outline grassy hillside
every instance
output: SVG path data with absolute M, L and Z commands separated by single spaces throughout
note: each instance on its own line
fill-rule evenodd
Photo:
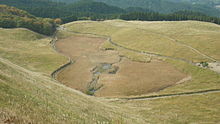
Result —
M 89 21 L 85 22 L 78 22 L 67 24 L 68 30 L 77 32 L 98 34 L 101 35 L 106 35 L 112 37 L 112 40 L 117 43 L 128 48 L 136 49 L 137 50 L 151 52 L 163 55 L 175 57 L 197 62 L 204 60 L 207 58 L 202 55 L 194 50 L 191 49 L 190 46 L 194 47 L 203 53 L 219 60 L 220 57 L 216 51 L 219 43 L 220 42 L 215 38 L 219 36 L 220 26 L 213 24 L 194 21 L 167 22 L 150 22 L 132 21 L 128 22 L 124 21 L 112 21 L 96 22 Z M 209 38 L 208 41 L 202 38 L 200 39 L 190 39 L 193 37 L 204 37 Z M 205 43 L 207 45 L 201 45 Z
M 90 123 L 102 121 L 121 123 L 123 121 L 132 123 L 143 123 L 145 119 L 135 120 L 136 116 L 134 113 L 130 112 L 131 116 L 125 109 L 121 109 L 101 101 L 101 100 L 86 96 L 76 91 L 62 85 L 50 78 L 50 73 L 61 65 L 67 62 L 67 59 L 54 51 L 49 43 L 51 39 L 32 32 L 25 29 L 1 29 L 0 65 L 0 90 L 1 94 L 0 99 L 0 122 L 6 121 L 17 123 L 30 123 L 28 122 L 37 123 Z M 133 118 L 126 118 L 127 115 Z M 127 113 L 126 116 L 122 113 Z
M 128 49 L 136 50 L 142 52 L 148 52 L 170 57 L 174 59 L 164 59 L 168 62 L 174 65 L 178 69 L 192 76 L 193 80 L 167 89 L 161 92 L 176 92 L 197 90 L 206 89 L 212 89 L 219 88 L 220 78 L 219 74 L 206 69 L 202 69 L 182 61 L 182 59 L 188 61 L 196 62 L 209 61 L 211 62 L 213 58 L 219 61 L 220 57 L 218 53 L 215 51 L 219 49 L 219 42 L 213 35 L 217 37 L 220 36 L 219 33 L 220 27 L 214 24 L 194 21 L 170 22 L 152 22 L 130 21 L 113 20 L 115 21 L 93 22 L 92 21 L 76 22 L 70 23 L 65 25 L 69 31 L 84 33 L 94 34 L 107 36 L 111 37 L 113 42 Z M 124 55 L 136 59 L 137 54 L 135 55 L 130 54 L 127 50 L 122 49 L 122 54 L 126 54 Z M 205 35 L 207 40 L 200 38 L 202 39 L 189 40 L 193 37 L 204 37 Z M 119 50 L 122 48 L 118 48 L 107 43 L 105 47 L 112 47 Z M 139 61 L 144 60 L 144 56 L 138 58 Z M 184 39 L 180 37 L 184 36 Z
M 1 29 L 0 27 L 0 56 L 5 58 L 13 62 L 14 63 L 33 71 L 43 72 L 44 73 L 48 75 L 53 71 L 60 65 L 66 63 L 67 59 L 66 58 L 59 55 L 55 54 L 53 49 L 51 48 L 49 43 L 52 39 L 25 29 Z
M 84 123 L 97 123 L 128 124 L 138 123 L 136 124 L 149 123 L 200 123 L 204 122 L 211 123 L 217 123 L 220 121 L 218 117 L 220 116 L 218 111 L 220 99 L 219 98 L 220 93 L 216 93 L 200 96 L 196 96 L 176 97 L 164 99 L 140 101 L 127 101 L 111 102 L 97 98 L 89 97 L 75 91 L 62 85 L 60 85 L 56 82 L 52 81 L 46 77 L 37 74 L 27 70 L 19 68 L 8 61 L 4 62 L 3 63 L 1 58 L 0 67 L 1 67 L 0 80 L 0 90 L 1 94 L 0 99 L 0 122 L 6 122 L 22 124 L 25 123 Z
M 111 100 L 103 98 L 97 98 L 85 95 L 73 89 L 71 89 L 50 78 L 49 74 L 53 71 L 68 60 L 54 51 L 49 44 L 50 38 L 37 34 L 25 29 L 0 29 L 0 47 L 0 98 L 0 123 L 16 123 L 20 124 L 27 123 L 37 123 L 41 124 L 46 123 L 84 123 L 88 124 L 99 123 L 127 124 L 160 123 L 220 123 L 219 117 L 220 115 L 219 109 L 220 95 L 219 93 L 215 93 L 199 95 L 181 96 L 159 99 L 133 101 L 121 100 Z M 219 75 L 213 72 L 195 67 L 191 67 L 190 65 L 176 61 L 169 61 L 177 68 L 182 69 L 183 72 L 191 73 L 193 77 L 193 81 L 168 89 L 159 93 L 173 93 L 177 92 L 211 88 L 219 88 Z M 108 23 L 122 27 L 126 27 L 130 30 L 129 26 L 132 26 L 136 22 L 113 21 L 109 22 L 103 22 L 104 24 Z M 65 26 L 73 31 L 78 25 L 74 24 L 70 24 Z M 94 22 L 76 22 L 88 26 L 89 30 L 92 30 L 92 25 L 86 25 Z M 71 33 L 62 32 L 58 36 L 66 37 L 71 36 Z M 131 53 L 117 48 L 117 49 L 124 54 Z M 210 24 L 206 22 L 208 29 L 210 28 Z M 134 57 L 138 54 L 132 53 L 132 56 Z M 139 23 L 139 28 L 144 27 Z M 107 30 L 106 34 L 112 31 Z M 97 31 L 102 28 L 97 27 Z M 167 34 L 176 34 L 171 32 Z M 133 48 L 139 45 L 135 44 Z M 81 28 L 85 31 L 84 27 Z M 94 26 L 99 26 L 95 24 Z
M 124 122 L 137 123 L 144 123 L 144 119 L 136 120 L 136 118 L 141 118 L 134 114 L 124 109 L 110 104 L 106 104 L 106 102 L 86 96 L 62 85 L 57 82 L 53 81 L 49 78 L 42 75 L 25 69 L 13 64 L 6 60 L 1 59 L 0 66 L 1 70 L 0 77 L 0 90 L 1 94 L 0 99 L 0 122 L 21 123 L 40 123 L 38 124 L 47 123 L 92 123 L 105 122 L 120 123 Z M 129 116 L 129 118 L 125 117 Z
M 53 81 L 49 78 L 37 73 L 27 70 L 7 61 L 2 62 L 1 59 L 0 66 L 1 70 L 0 77 L 0 90 L 1 94 L 0 101 L 0 121 L 8 121 L 12 123 L 49 123 L 96 123 L 100 122 L 125 123 L 127 122 L 132 123 L 144 123 L 143 119 L 142 119 L 133 113 L 126 110 L 94 98 L 86 96 L 62 85 L 59 85 L 57 82 Z M 135 119 L 140 118 L 139 121 Z M 129 118 L 126 117 L 129 116 Z

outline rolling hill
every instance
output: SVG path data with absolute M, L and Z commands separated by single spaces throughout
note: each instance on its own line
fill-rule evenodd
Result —
M 97 1 L 107 3 L 107 4 L 116 6 L 124 8 L 131 7 L 139 7 L 148 9 L 156 12 L 165 13 L 170 13 L 182 10 L 188 10 L 205 13 L 206 14 L 212 16 L 220 16 L 219 14 L 219 10 L 216 9 L 212 7 L 204 5 L 192 5 L 187 3 L 181 2 L 176 2 L 178 3 L 167 1 L 169 0 L 137 0 L 139 1 L 131 0 L 95 0 Z
M 55 52 L 49 43 L 53 39 L 38 34 L 26 29 L 0 29 L 0 79 L 0 123 L 14 123 L 18 124 L 29 123 L 86 123 L 102 121 L 111 122 L 113 123 L 125 121 L 137 123 L 144 123 L 144 120 L 127 119 L 123 113 L 127 113 L 125 109 L 120 112 L 116 106 L 109 104 L 105 104 L 105 101 L 101 102 L 103 100 L 96 100 L 92 97 L 89 97 L 67 87 L 50 78 L 50 74 L 61 65 L 68 61 L 66 58 Z M 139 117 L 131 113 L 130 117 L 139 118 Z M 93 107 L 97 105 L 97 108 Z
M 193 5 L 204 5 L 202 6 L 206 5 L 204 6 L 210 6 L 211 7 L 219 10 L 220 9 L 219 5 L 220 7 L 220 0 L 169 0 L 172 2 L 178 2 L 176 3 L 181 2 L 187 3 Z
M 179 60 L 171 59 L 167 59 L 162 57 L 152 56 L 153 59 L 157 59 L 171 65 L 181 72 L 192 76 L 192 80 L 185 82 L 145 96 L 141 96 L 139 100 L 131 99 L 110 99 L 88 96 L 78 91 L 68 87 L 50 77 L 50 74 L 60 66 L 68 62 L 68 59 L 55 51 L 50 44 L 51 38 L 38 34 L 26 29 L 0 29 L 0 123 L 16 123 L 20 124 L 25 123 L 114 123 L 131 124 L 135 123 L 139 124 L 148 123 L 219 123 L 219 103 L 220 101 L 219 92 L 201 93 L 191 93 L 181 95 L 181 93 L 200 91 L 211 89 L 219 89 L 220 75 L 208 69 L 201 68 Z M 87 21 L 80 21 L 64 25 L 65 29 L 58 32 L 57 36 L 60 42 L 77 35 L 81 37 L 87 37 L 96 34 L 96 38 L 100 35 L 106 35 L 111 36 L 112 41 L 122 46 L 122 47 L 115 46 L 106 41 L 101 48 L 105 49 L 113 49 L 119 52 L 121 56 L 127 56 L 130 60 L 143 62 L 148 56 L 130 51 L 132 49 L 155 52 L 160 54 L 187 59 L 194 61 L 213 61 L 208 58 L 181 44 L 193 47 L 205 54 L 219 60 L 218 49 L 219 26 L 214 24 L 194 21 L 176 22 L 151 22 L 131 21 L 114 20 L 110 21 L 99 22 Z M 168 46 L 167 52 L 160 48 L 164 45 Z M 157 46 L 161 46 L 154 49 L 148 46 Z M 174 42 L 172 39 L 176 39 L 179 43 Z M 154 95 L 156 98 L 146 97 Z M 164 94 L 172 96 L 159 96 Z M 130 49 L 124 49 L 125 46 Z M 179 95 L 170 95 L 179 93 Z M 163 40 L 156 40 L 159 38 Z
M 4 1 L 0 0 L 0 2 L 17 7 L 21 9 L 0 4 L 0 124 L 82 124 L 142 124 L 151 123 L 156 124 L 209 123 L 218 124 L 220 120 L 220 35 L 220 18 L 207 16 L 202 13 L 187 11 L 181 11 L 170 14 L 159 14 L 151 11 L 162 11 L 158 9 L 166 9 L 165 13 L 171 12 L 189 7 L 189 10 L 193 9 L 215 14 L 211 5 L 205 5 L 198 0 L 184 0 L 185 4 L 172 0 L 137 1 L 131 0 L 111 0 L 102 0 L 102 2 L 96 2 L 85 0 L 72 3 L 58 3 L 45 0 L 10 0 Z M 47 17 L 67 19 L 67 23 L 76 17 L 76 21 L 57 26 L 56 22 L 62 21 L 58 19 L 40 18 Z M 112 20 L 93 21 L 79 19 L 96 19 L 97 15 L 103 19 L 111 17 L 125 19 L 130 21 L 116 19 Z M 138 21 L 141 20 L 154 20 L 158 21 Z M 195 21 L 188 19 L 203 20 Z
M 166 61 L 175 65 L 175 67 L 188 74 L 192 76 L 193 79 L 191 83 L 184 83 L 179 86 L 177 86 L 179 90 L 184 91 L 184 89 L 187 91 L 192 90 L 201 89 L 209 87 L 215 88 L 219 86 L 219 76 L 207 70 L 198 70 L 191 65 L 193 63 L 199 63 L 203 61 L 210 62 L 219 61 L 220 57 L 216 51 L 218 46 L 219 42 L 216 37 L 220 36 L 218 33 L 220 29 L 218 25 L 207 23 L 194 21 L 166 22 L 152 22 L 130 21 L 117 21 L 91 22 L 78 22 L 67 24 L 65 25 L 69 31 L 82 33 L 83 34 L 93 34 L 99 36 L 111 37 L 111 42 L 107 42 L 106 46 L 114 49 L 116 46 L 116 49 L 122 50 L 122 55 L 135 60 L 143 61 L 145 57 L 137 54 L 145 53 L 147 57 L 148 56 L 152 56 L 163 57 L 160 59 L 165 59 Z M 199 83 L 203 82 L 205 83 L 203 85 L 199 85 Z M 176 91 L 175 86 L 172 90 Z M 215 76 L 208 79 L 209 76 Z M 213 42 L 209 44 L 206 42 Z M 203 75 L 201 77 L 198 75 Z M 205 39 L 209 39 L 208 41 Z M 189 65 L 185 64 L 188 63 Z
M 0 4 L 5 4 L 11 6 L 17 7 L 17 8 L 25 10 L 34 15 L 40 17 L 58 18 L 70 16 L 74 14 L 78 13 L 79 16 L 82 15 L 103 14 L 109 14 L 122 13 L 126 11 L 120 8 L 108 5 L 104 3 L 99 2 L 87 1 L 81 0 L 83 1 L 78 1 L 72 4 L 58 3 L 45 0 L 18 0 L 15 2 L 10 0 L 8 1 L 0 1 Z
M 172 13 L 178 11 L 184 10 L 188 10 L 205 13 L 206 14 L 212 16 L 220 16 L 219 13 L 220 11 L 215 8 L 216 7 L 210 6 L 210 1 L 196 1 L 182 0 L 183 1 L 175 0 L 94 0 L 94 1 L 106 3 L 106 4 L 116 6 L 121 8 L 138 7 L 151 10 L 152 11 L 163 13 Z M 52 0 L 55 1 L 71 3 L 74 3 L 80 0 Z M 217 5 L 218 2 L 217 1 L 213 2 Z M 92 1 L 90 0 L 85 0 L 88 1 Z M 197 4 L 192 4 L 192 3 L 196 3 Z
M 199 4 L 202 5 L 200 4 L 209 5 L 215 7 L 215 6 L 220 4 L 220 0 L 171 0 L 169 1 L 176 2 L 186 2 L 192 4 Z
M 192 4 L 192 2 L 186 1 L 166 0 L 137 0 L 139 1 L 131 0 L 53 0 L 53 2 L 46 0 L 18 0 L 15 2 L 16 1 L 10 0 L 5 1 L 1 0 L 0 4 L 6 4 L 6 5 L 18 7 L 19 9 L 23 9 L 27 11 L 36 16 L 45 17 L 58 18 L 72 15 L 74 12 L 78 12 L 82 13 L 87 12 L 99 14 L 108 14 L 121 13 L 125 12 L 138 11 L 144 12 L 148 11 L 152 11 L 162 13 L 173 13 L 179 11 L 185 10 L 199 12 L 203 13 L 210 16 L 215 16 L 219 17 L 220 10 L 216 8 L 218 8 L 218 2 L 217 2 L 213 5 L 208 4 L 210 3 L 202 2 L 198 1 L 199 4 Z

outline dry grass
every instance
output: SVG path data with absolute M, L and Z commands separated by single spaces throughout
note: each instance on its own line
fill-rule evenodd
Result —
M 30 122 L 35 123 L 86 123 L 110 123 L 114 124 L 143 123 L 219 123 L 219 98 L 220 93 L 215 93 L 207 95 L 191 96 L 177 97 L 145 101 L 125 101 L 113 102 L 103 101 L 102 99 L 86 96 L 50 80 L 45 76 L 37 77 L 29 73 L 24 72 L 4 63 L 0 62 L 1 71 L 5 72 L 4 74 L 0 73 L 0 94 L 1 92 L 0 101 L 1 99 L 0 105 L 1 109 L 0 116 L 0 121 L 10 120 L 14 123 L 26 123 Z M 13 79 L 9 77 L 13 75 Z
M 135 114 L 117 106 L 117 105 L 105 102 L 101 99 L 96 98 L 87 96 L 79 92 L 65 86 L 53 80 L 49 77 L 43 74 L 51 71 L 51 68 L 44 68 L 41 70 L 34 64 L 37 63 L 40 65 L 47 65 L 52 64 L 50 66 L 58 68 L 57 63 L 62 64 L 66 59 L 51 49 L 51 47 L 48 43 L 49 39 L 44 42 L 36 40 L 32 42 L 32 38 L 25 40 L 26 37 L 17 40 L 15 37 L 13 41 L 7 40 L 12 32 L 16 34 L 19 33 L 18 37 L 23 35 L 32 34 L 30 31 L 22 29 L 11 29 L 4 38 L 1 42 L 4 46 L 4 50 L 5 54 L 9 54 L 10 48 L 14 47 L 17 52 L 17 54 L 27 52 L 27 56 L 22 56 L 23 59 L 18 59 L 17 57 L 9 58 L 9 60 L 5 59 L 1 53 L 0 60 L 0 123 L 14 123 L 18 124 L 29 123 L 39 123 L 37 124 L 54 123 L 60 124 L 69 123 L 86 123 L 90 124 L 97 123 L 146 123 L 145 119 L 142 119 L 141 116 Z M 43 52 L 46 56 L 55 56 L 56 59 L 47 61 L 40 59 L 42 61 L 36 60 L 31 60 L 34 62 L 23 65 L 26 61 L 30 55 L 37 56 L 41 56 Z M 48 44 L 39 51 L 37 45 Z M 7 46 L 6 45 L 7 42 L 20 42 L 17 44 L 11 44 Z M 50 62 L 56 60 L 58 61 L 55 64 Z M 1 29 L 2 32 L 9 31 L 4 29 Z M 48 51 L 52 54 L 47 55 Z M 41 72 L 32 71 L 34 70 L 40 71 Z M 18 64 L 20 64 L 25 67 L 22 67 Z M 36 46 L 32 46 L 34 43 Z M 30 66 L 32 68 L 29 70 Z
M 94 22 L 89 21 L 81 22 L 77 22 L 66 24 L 66 27 L 68 27 L 68 30 L 73 31 L 84 33 L 92 33 L 102 35 L 106 35 L 111 36 L 113 41 L 128 48 L 145 51 L 157 53 L 163 55 L 172 56 L 174 57 L 187 59 L 195 62 L 202 61 L 211 61 L 207 58 L 206 58 L 195 51 L 179 43 L 183 43 L 187 45 L 191 46 L 197 49 L 203 53 L 215 58 L 219 60 L 218 55 L 216 50 L 218 50 L 220 45 L 217 39 L 219 38 L 220 34 L 220 27 L 214 24 L 194 21 L 169 22 L 150 22 L 132 21 L 128 22 L 124 21 L 112 20 L 114 21 Z M 198 39 L 192 38 L 192 34 L 194 38 L 195 35 L 203 36 L 202 40 Z M 184 38 L 179 37 L 184 35 Z M 201 41 L 202 42 L 201 46 L 199 45 Z M 210 45 L 205 43 L 210 42 Z M 207 45 L 205 48 L 203 44 Z
M 219 110 L 220 104 L 219 105 L 220 99 L 220 93 L 211 93 L 213 94 L 201 95 L 190 96 L 174 97 L 162 99 L 149 100 L 135 101 L 129 101 L 121 102 L 120 104 L 125 106 L 129 106 L 128 109 L 131 109 L 140 114 L 144 117 L 142 118 L 148 118 L 149 123 L 166 124 L 187 124 L 191 123 L 200 124 L 216 124 L 220 122 L 220 114 Z
M 107 50 L 111 50 L 118 51 L 119 52 L 119 56 L 128 58 L 129 59 L 133 61 L 148 63 L 151 62 L 151 61 L 153 57 L 144 55 L 145 54 L 142 54 L 131 51 L 118 47 L 117 47 L 113 45 L 109 42 L 105 42 L 102 47 L 101 49 L 105 50 L 109 51 Z
M 107 35 L 112 37 L 113 41 L 123 46 L 138 50 L 141 49 L 144 51 L 151 51 L 156 50 L 153 52 L 159 53 L 163 55 L 169 55 L 174 57 L 178 57 L 191 60 L 195 62 L 202 61 L 212 61 L 195 52 L 193 52 L 187 47 L 182 46 L 178 43 L 176 43 L 171 39 L 175 36 L 188 35 L 191 35 L 184 40 L 187 41 L 193 36 L 200 34 L 205 34 L 204 36 L 209 35 L 207 42 L 207 46 L 213 46 L 209 52 L 211 54 L 204 53 L 212 57 L 216 55 L 216 56 L 220 56 L 218 54 L 219 47 L 218 42 L 215 37 L 212 38 L 213 34 L 218 34 L 220 29 L 219 26 L 211 23 L 200 22 L 196 21 L 166 22 L 152 22 L 130 21 L 113 20 L 111 21 L 97 22 L 87 21 L 83 21 L 70 23 L 65 25 L 69 31 L 74 31 L 84 33 L 91 33 L 99 35 Z M 174 93 L 179 92 L 201 90 L 208 89 L 219 88 L 220 79 L 220 75 L 207 69 L 203 69 L 180 61 L 174 60 L 164 60 L 171 64 L 180 71 L 192 76 L 192 80 L 182 84 L 172 87 L 166 89 L 158 93 Z M 121 50 L 121 48 L 116 48 L 108 43 L 103 46 L 106 48 L 113 48 L 118 50 L 122 53 L 131 58 L 135 60 L 138 54 L 130 55 L 131 52 L 125 52 L 128 50 Z M 143 56 L 138 58 L 139 60 L 145 61 L 145 58 Z M 216 40 L 215 45 L 209 45 L 212 41 Z M 196 44 L 198 43 L 192 42 L 190 44 Z M 200 49 L 198 44 L 196 49 Z M 206 42 L 201 41 L 203 45 Z M 183 48 L 175 47 L 177 46 L 181 46 Z M 148 35 L 152 33 L 154 35 Z M 161 38 L 161 41 L 157 40 Z M 171 43 L 168 46 L 167 43 Z M 217 52 L 211 52 L 215 50 Z M 164 48 L 162 47 L 167 46 Z
M 118 61 L 120 59 L 117 52 L 112 51 L 104 52 L 106 51 L 101 51 L 100 48 L 104 42 L 105 40 L 106 39 L 92 37 L 88 37 L 72 34 L 72 36 L 65 39 L 63 39 L 59 40 L 56 44 L 56 49 L 57 47 L 58 51 L 69 57 L 74 61 L 76 61 L 72 65 L 62 71 L 57 75 L 57 79 L 64 84 L 72 88 L 85 92 L 87 91 L 89 83 L 91 82 L 93 78 L 92 69 L 96 66 L 101 63 L 114 63 Z
M 73 36 L 63 39 L 59 40 L 56 44 L 58 51 L 66 55 L 71 57 L 75 62 L 70 66 L 66 68 L 61 72 L 57 75 L 57 79 L 64 84 L 72 88 L 79 90 L 83 92 L 87 92 L 88 88 L 94 77 L 92 70 L 100 64 L 105 63 L 116 63 L 112 65 L 119 68 L 118 72 L 115 74 L 101 74 L 99 77 L 98 82 L 96 87 L 103 86 L 101 89 L 95 92 L 95 96 L 119 97 L 135 95 L 141 95 L 158 91 L 175 84 L 186 76 L 186 75 L 178 71 L 170 65 L 166 63 L 159 61 L 152 61 L 148 63 L 133 62 L 127 59 L 123 58 L 119 64 L 119 56 L 117 52 L 111 51 L 102 51 L 100 48 L 106 39 L 97 38 L 80 35 L 73 34 Z
M 145 123 L 144 119 L 132 113 L 128 113 L 126 109 L 116 107 L 117 106 L 92 97 L 86 96 L 76 91 L 62 85 L 38 73 L 30 71 L 6 61 L 6 63 L 1 61 L 0 64 L 1 71 L 5 73 L 0 73 L 0 94 L 1 92 L 0 101 L 0 120 L 5 121 L 9 120 L 13 123 L 28 123 L 28 122 L 41 124 L 48 123 L 92 123 L 104 122 L 109 123 Z
M 160 99 L 137 101 L 127 101 L 121 100 L 117 102 L 110 102 L 109 100 L 87 96 L 54 81 L 47 77 L 32 71 L 34 70 L 48 74 L 55 68 L 67 60 L 53 51 L 48 44 L 49 40 L 35 42 L 31 38 L 40 38 L 34 33 L 26 30 L 16 29 L 11 30 L 1 29 L 0 38 L 0 56 L 8 59 L 14 63 L 12 63 L 5 61 L 0 61 L 0 123 L 4 122 L 8 122 L 21 124 L 30 122 L 42 124 L 49 123 L 81 123 L 92 124 L 96 123 L 131 124 L 137 123 L 141 124 L 146 123 L 156 123 L 160 124 L 169 123 L 211 123 L 215 124 L 220 122 L 219 117 L 220 117 L 219 106 L 220 100 L 219 93 L 189 96 L 175 97 Z M 166 60 L 179 70 L 192 76 L 194 80 L 167 89 L 159 93 L 172 93 L 213 88 L 219 88 L 220 76 L 214 72 L 196 67 L 179 61 Z M 207 23 L 194 22 L 190 25 L 197 23 L 204 28 L 198 28 L 198 33 L 208 29 L 215 31 L 216 30 L 215 25 Z M 161 26 L 169 24 L 167 21 L 164 25 L 163 22 L 142 22 L 145 23 L 149 23 L 148 27 L 157 30 L 155 26 Z M 106 21 L 120 26 L 133 26 L 130 22 L 120 21 Z M 159 29 L 160 32 L 169 33 L 166 29 L 173 23 L 182 24 L 179 22 L 168 22 L 171 24 L 166 28 Z M 132 58 L 136 57 L 136 53 L 124 52 L 124 53 Z M 138 24 L 133 24 L 140 28 L 143 27 L 147 29 L 140 21 Z M 45 59 L 49 56 L 57 56 L 52 59 Z M 177 31 L 181 29 L 181 28 L 172 27 Z M 38 59 L 31 59 L 31 56 L 37 57 Z M 40 60 L 40 56 L 44 56 L 46 58 Z M 187 33 L 196 33 L 195 30 Z M 37 49 L 43 45 L 42 49 Z M 42 53 L 52 53 L 46 55 Z M 65 33 L 61 36 L 66 37 Z M 137 57 L 141 60 L 142 60 L 142 57 Z M 186 22 L 182 25 L 187 25 Z M 19 60 L 19 55 L 22 55 Z M 156 25 L 158 23 L 161 25 Z
M 21 66 L 31 70 L 40 72 L 44 73 L 48 75 L 58 67 L 63 64 L 67 62 L 66 58 L 55 53 L 49 43 L 51 40 L 51 38 L 46 37 L 36 33 L 30 31 L 25 29 L 0 29 L 0 56 L 4 58 L 6 58 Z
M 171 86 L 176 84 L 177 82 L 186 77 L 186 75 L 178 71 L 169 64 L 166 63 L 161 61 L 154 60 L 149 63 L 146 63 L 134 62 L 127 59 L 123 59 L 120 63 L 114 65 L 119 67 L 119 68 L 118 72 L 114 75 L 104 74 L 100 76 L 99 83 L 103 84 L 103 87 L 94 94 L 97 96 L 118 97 L 132 96 L 137 95 L 142 95 L 154 92 L 157 92 Z

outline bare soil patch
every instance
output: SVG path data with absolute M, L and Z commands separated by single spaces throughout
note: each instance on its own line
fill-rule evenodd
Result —
M 218 62 L 212 62 L 214 63 L 209 63 L 209 65 L 208 65 L 210 69 L 218 73 L 220 73 L 220 63 Z
M 57 74 L 57 80 L 72 88 L 79 90 L 85 93 L 91 93 L 96 96 L 105 97 L 119 97 L 135 95 L 141 95 L 153 92 L 156 92 L 165 88 L 173 85 L 177 83 L 183 79 L 187 76 L 177 70 L 171 65 L 162 61 L 154 60 L 152 62 L 148 63 L 135 62 L 125 58 L 120 58 L 117 51 L 104 51 L 100 49 L 106 39 L 102 38 L 91 37 L 78 35 L 74 35 L 74 36 L 59 40 L 56 44 L 58 51 L 66 55 L 71 57 L 75 63 L 69 66 Z

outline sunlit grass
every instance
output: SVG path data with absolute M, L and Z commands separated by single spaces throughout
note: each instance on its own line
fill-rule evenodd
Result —
M 140 123 L 140 124 L 149 123 L 172 123 L 176 124 L 189 123 L 219 123 L 220 94 L 216 93 L 200 95 L 173 97 L 167 98 L 150 100 L 134 101 L 115 101 L 109 102 L 109 100 L 87 96 L 65 86 L 60 84 L 49 77 L 39 74 L 44 73 L 49 74 L 61 65 L 67 61 L 67 59 L 54 51 L 49 44 L 51 38 L 46 37 L 29 31 L 25 29 L 0 29 L 0 57 L 9 60 L 16 65 L 24 67 L 22 70 L 9 63 L 0 62 L 0 123 L 8 119 L 15 123 L 60 123 L 87 123 L 85 124 L 96 123 L 129 124 Z M 152 49 L 154 42 L 152 42 L 157 32 L 176 38 L 181 42 L 186 43 L 203 51 L 207 54 L 218 59 L 218 35 L 215 35 L 219 30 L 218 26 L 209 23 L 193 22 L 186 22 L 182 23 L 178 22 L 129 22 L 118 20 L 97 23 L 99 22 L 78 22 L 66 25 L 69 30 L 86 33 L 93 33 L 101 35 L 106 35 L 114 37 L 113 41 L 130 48 L 136 49 L 149 50 L 163 54 L 167 54 L 178 57 L 181 57 L 198 61 L 203 60 L 204 58 L 185 49 L 179 49 L 174 43 L 173 47 L 177 50 L 170 50 L 169 44 L 166 52 L 161 52 L 163 49 L 163 44 L 156 44 L 156 46 L 161 45 L 158 49 Z M 199 68 L 189 64 L 180 61 L 170 60 L 164 60 L 172 65 L 179 70 L 192 76 L 192 80 L 188 82 L 171 87 L 158 93 L 158 94 L 167 93 L 172 93 L 220 88 L 220 76 L 216 73 L 206 69 Z M 106 42 L 103 47 L 105 49 L 114 49 L 119 51 L 120 55 L 125 56 L 136 61 L 148 61 L 151 57 L 142 55 L 113 46 Z M 182 36 L 178 37 L 185 29 L 185 34 L 193 34 L 203 33 L 205 35 L 190 39 L 190 37 Z M 65 32 L 58 34 L 58 38 L 64 38 L 72 35 Z M 201 40 L 201 46 L 191 42 L 195 40 Z M 155 33 L 149 37 L 145 35 L 146 30 L 151 32 L 147 34 Z M 169 40 L 161 36 L 159 38 L 167 40 L 164 43 L 171 43 Z M 145 30 L 139 33 L 139 29 L 133 29 L 136 27 Z M 205 40 L 212 43 L 205 46 Z M 205 33 L 214 31 L 213 35 Z M 155 39 L 155 42 L 163 43 L 157 39 Z M 145 39 L 152 39 L 149 42 L 144 40 Z M 136 35 L 129 35 L 129 32 L 131 32 Z M 191 28 L 189 32 L 186 28 Z M 176 27 L 181 26 L 181 28 Z
M 48 74 L 49 74 L 56 69 L 61 65 L 67 62 L 67 58 L 64 57 L 56 53 L 50 45 L 50 40 L 51 42 L 52 38 L 46 37 L 28 30 L 24 29 L 0 29 L 0 56 L 7 59 L 12 61 L 17 64 L 28 69 L 35 71 L 42 72 Z

